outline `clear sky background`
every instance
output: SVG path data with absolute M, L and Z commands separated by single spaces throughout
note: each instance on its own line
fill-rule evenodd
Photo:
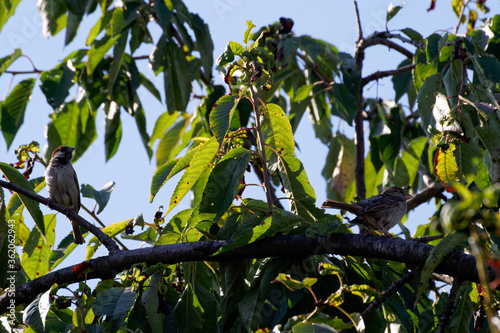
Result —
M 279 17 L 286 17 L 294 20 L 293 32 L 297 35 L 308 35 L 332 43 L 341 51 L 353 54 L 357 31 L 353 2 L 349 1 L 331 0 L 299 1 L 225 0 L 184 0 L 191 12 L 198 13 L 209 26 L 215 47 L 214 60 L 220 55 L 229 41 L 241 42 L 246 28 L 245 21 L 250 20 L 258 27 L 278 21 Z M 98 189 L 111 180 L 117 184 L 106 209 L 99 216 L 107 225 L 134 217 L 143 213 L 146 220 L 150 222 L 159 205 L 167 206 L 178 178 L 172 179 L 160 191 L 152 205 L 149 201 L 151 179 L 156 169 L 155 158 L 150 162 L 144 149 L 133 119 L 126 112 L 122 112 L 123 138 L 117 153 L 107 164 L 104 157 L 104 120 L 100 111 L 97 124 L 98 137 L 92 146 L 74 165 L 81 184 L 89 184 Z M 15 14 L 6 24 L 0 34 L 0 57 L 4 57 L 19 48 L 30 58 L 38 69 L 50 70 L 72 51 L 84 47 L 84 42 L 91 28 L 99 17 L 95 14 L 84 18 L 74 42 L 64 48 L 64 31 L 57 36 L 46 39 L 42 36 L 42 22 L 34 2 L 25 0 L 20 3 Z M 389 29 L 394 30 L 411 27 L 426 37 L 434 32 L 452 32 L 458 20 L 451 9 L 449 0 L 437 1 L 436 10 L 426 12 L 431 1 L 409 0 L 401 11 L 389 24 Z M 43 147 L 46 143 L 44 127 L 53 111 L 40 90 L 38 81 L 26 112 L 24 124 L 8 151 L 4 139 L 0 138 L 0 162 L 15 162 L 13 150 L 20 145 L 36 140 Z M 295 137 L 301 150 L 297 152 L 316 191 L 318 205 L 326 199 L 326 185 L 321 173 L 328 149 L 316 139 L 309 121 L 304 116 Z M 358 0 L 364 36 L 384 30 L 386 13 L 390 1 Z M 382 46 L 368 48 L 363 75 L 367 75 L 377 70 L 394 69 L 404 58 L 397 53 Z M 148 121 L 147 126 L 150 134 L 158 117 L 167 109 L 142 88 L 140 95 Z M 391 81 L 387 79 L 368 86 L 365 91 L 365 97 L 395 98 Z M 418 224 L 427 223 L 434 210 L 433 206 L 424 205 L 409 215 L 407 226 L 413 231 Z M 29 76 L 23 75 L 16 76 L 11 83 L 11 75 L 5 73 L 0 79 L 0 97 L 4 99 L 17 82 Z M 70 232 L 70 224 L 59 215 L 56 236 L 56 244 Z M 19 58 L 9 70 L 31 70 L 31 65 L 26 58 Z M 352 128 L 334 118 L 334 131 L 339 130 L 352 138 Z M 171 218 L 176 212 L 189 207 L 189 194 L 167 218 Z M 254 188 L 245 192 L 245 196 L 264 198 L 261 188 Z M 79 248 L 66 265 L 82 260 L 84 247 Z M 487 1 L 491 14 L 500 13 L 499 1 Z M 163 79 L 150 74 L 148 78 L 163 92 Z M 148 45 L 135 52 L 135 56 L 149 54 L 152 46 Z M 34 170 L 33 177 L 43 176 L 44 168 L 38 164 Z M 148 67 L 147 60 L 140 60 L 139 67 L 144 73 Z M 84 198 L 81 202 L 92 210 L 94 201 Z M 151 29 L 155 43 L 160 35 L 160 29 Z M 25 213 L 29 228 L 33 225 L 29 215 Z M 189 113 L 195 107 L 196 101 L 188 106 Z M 133 249 L 140 244 L 127 242 Z M 196 93 L 201 94 L 200 87 L 195 85 Z M 73 90 L 68 99 L 76 97 Z M 44 189 L 40 194 L 48 196 Z M 50 211 L 42 207 L 44 213 Z M 83 211 L 82 216 L 89 218 Z

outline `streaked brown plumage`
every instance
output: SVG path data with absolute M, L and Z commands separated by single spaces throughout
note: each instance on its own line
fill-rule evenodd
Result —
M 74 148 L 66 146 L 57 147 L 52 154 L 50 162 L 45 172 L 45 179 L 50 198 L 59 204 L 67 207 L 78 213 L 80 206 L 80 189 L 76 173 L 71 163 L 72 155 Z M 73 229 L 74 242 L 77 244 L 82 244 L 85 242 L 80 230 L 78 223 L 70 219 Z
M 372 231 L 377 230 L 386 233 L 400 221 L 402 217 L 406 214 L 407 208 L 406 200 L 414 198 L 399 187 L 389 187 L 380 194 L 357 202 L 353 204 L 349 204 L 332 200 L 327 200 L 323 203 L 322 208 L 335 208 L 348 211 L 358 216 L 352 223 L 360 224 Z

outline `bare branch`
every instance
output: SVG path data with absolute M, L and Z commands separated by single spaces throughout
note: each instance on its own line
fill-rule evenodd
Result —
M 432 184 L 422 191 L 415 195 L 413 199 L 409 200 L 407 203 L 407 211 L 410 211 L 416 208 L 421 204 L 426 202 L 435 197 L 441 197 L 445 187 L 438 182 L 433 182 Z
M 361 86 L 366 86 L 369 82 L 373 81 L 378 80 L 385 77 L 397 75 L 410 71 L 416 67 L 416 64 L 412 64 L 404 66 L 393 70 L 379 71 L 378 71 L 369 75 L 361 80 Z
M 362 40 L 363 39 L 363 35 L 361 23 L 359 12 L 358 5 L 356 0 L 353 0 L 355 9 L 356 19 L 358 31 L 358 41 Z

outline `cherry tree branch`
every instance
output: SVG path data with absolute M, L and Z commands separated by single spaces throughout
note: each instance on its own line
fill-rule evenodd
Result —
M 117 245 L 109 236 L 104 233 L 97 227 L 92 224 L 72 210 L 59 204 L 54 201 L 44 197 L 13 183 L 1 180 L 0 181 L 0 187 L 6 188 L 35 201 L 43 204 L 65 215 L 75 221 L 97 237 L 108 250 L 112 254 L 121 251 Z
M 382 78 L 401 74 L 410 71 L 416 67 L 416 64 L 411 64 L 393 70 L 379 71 L 375 72 L 371 74 L 366 77 L 362 78 L 361 83 L 362 87 L 366 86 L 369 82 L 381 79 Z
M 21 304 L 28 305 L 38 294 L 47 290 L 55 283 L 72 283 L 92 279 L 109 279 L 113 278 L 122 271 L 129 268 L 134 264 L 143 262 L 149 265 L 160 263 L 170 264 L 193 261 L 210 261 L 219 262 L 272 257 L 302 258 L 311 255 L 347 255 L 396 261 L 406 264 L 410 267 L 416 267 L 429 256 L 434 247 L 430 245 L 413 241 L 396 238 L 367 235 L 334 233 L 325 236 L 308 237 L 304 235 L 279 235 L 267 238 L 211 256 L 222 247 L 231 243 L 231 241 L 202 241 L 163 245 L 127 251 L 117 252 L 108 256 L 100 257 L 72 266 L 55 271 L 17 287 L 15 291 L 16 306 Z M 442 261 L 434 272 L 449 275 L 464 281 L 479 282 L 475 259 L 472 255 L 457 251 L 451 251 Z M 0 313 L 5 313 L 10 302 L 9 291 L 0 296 Z M 497 275 L 494 270 L 488 268 L 490 280 L 494 280 Z M 84 269 L 89 272 L 84 274 Z

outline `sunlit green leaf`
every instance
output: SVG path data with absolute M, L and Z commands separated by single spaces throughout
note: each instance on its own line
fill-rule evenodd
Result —
M 229 128 L 231 121 L 233 115 L 235 110 L 238 103 L 238 95 L 226 95 L 218 99 L 211 112 L 209 117 L 210 125 L 210 129 L 221 145 Z
M 104 139 L 105 143 L 105 156 L 107 161 L 111 159 L 117 151 L 121 140 L 122 134 L 122 127 L 120 117 L 120 106 L 112 101 L 105 104 L 105 113 L 106 117 L 105 122 L 105 126 L 106 130 Z
M 203 192 L 203 196 L 200 206 L 200 212 L 209 212 L 216 213 L 214 221 L 217 221 L 231 205 L 237 194 L 239 189 L 240 182 L 248 165 L 250 158 L 250 153 L 245 148 L 235 148 L 230 151 L 219 161 L 210 174 L 207 184 Z
M 394 185 L 400 187 L 407 186 L 412 184 L 417 174 L 417 172 L 424 149 L 427 143 L 427 137 L 420 137 L 411 141 L 407 149 L 403 153 L 401 157 L 396 160 L 396 164 L 393 181 Z
M 17 84 L 4 101 L 0 102 L 0 127 L 8 148 L 10 147 L 17 133 L 24 121 L 24 117 L 27 105 L 30 99 L 36 79 L 29 78 L 31 79 L 26 79 Z
M 182 199 L 193 186 L 198 179 L 205 168 L 210 167 L 211 162 L 218 150 L 219 145 L 215 138 L 212 138 L 197 150 L 192 159 L 189 166 L 184 173 L 175 188 L 171 198 L 167 213 L 173 209 Z
M 17 7 L 21 0 L 6 0 L 1 2 L 0 3 L 0 31 L 1 31 L 3 27 L 10 17 L 14 14 Z
M 0 59 L 0 76 L 7 70 L 12 63 L 20 57 L 22 56 L 22 52 L 21 49 L 15 49 L 15 51 L 11 54 Z M 1 14 L 2 15 L 1 11 L 2 6 L 0 3 L 0 16 Z M 1 16 L 0 17 L 0 31 L 1 29 Z
M 83 197 L 93 198 L 99 206 L 97 213 L 98 215 L 105 208 L 110 198 L 111 192 L 114 190 L 115 182 L 111 181 L 106 184 L 98 191 L 94 189 L 91 185 L 86 184 L 82 184 L 81 189 L 81 193 Z
M 451 251 L 460 243 L 466 240 L 468 237 L 465 233 L 457 232 L 453 234 L 442 239 L 437 246 L 434 247 L 422 267 L 422 271 L 419 285 L 416 297 L 416 301 L 417 303 L 423 292 L 427 289 L 428 283 L 435 269 L 442 261 L 445 256 Z

